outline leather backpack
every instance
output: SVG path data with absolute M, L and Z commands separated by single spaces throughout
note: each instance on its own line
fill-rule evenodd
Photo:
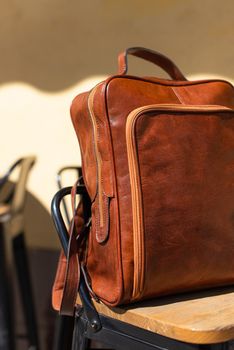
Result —
M 87 238 L 86 251 L 82 263 L 90 282 L 90 287 L 100 301 L 110 306 L 131 303 L 159 296 L 219 286 L 234 284 L 234 89 L 230 82 L 217 79 L 211 80 L 188 81 L 173 62 L 165 56 L 151 50 L 136 47 L 128 49 L 119 55 L 119 73 L 98 84 L 91 91 L 80 94 L 73 100 L 71 107 L 71 117 L 79 142 L 82 158 L 83 177 L 91 202 L 92 224 Z M 77 291 L 78 281 L 67 275 L 64 282 L 65 263 L 69 266 L 71 260 L 65 258 L 54 288 L 54 306 L 67 314 L 72 313 Z M 154 63 L 164 69 L 170 76 L 172 80 L 127 75 L 127 60 L 129 54 Z M 64 293 L 61 306 L 62 288 Z

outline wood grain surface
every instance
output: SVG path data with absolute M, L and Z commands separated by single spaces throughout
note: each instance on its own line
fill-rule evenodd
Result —
M 215 289 L 216 290 L 192 293 L 169 297 L 160 298 L 127 306 L 123 306 L 115 308 L 110 308 L 101 303 L 94 302 L 96 308 L 99 313 L 107 316 L 130 324 L 174 339 L 191 343 L 202 344 L 208 344 L 229 341 L 234 339 L 234 287 L 229 288 Z M 77 303 L 80 304 L 79 298 Z

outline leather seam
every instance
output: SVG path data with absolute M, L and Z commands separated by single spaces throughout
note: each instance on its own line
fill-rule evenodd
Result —
M 103 88 L 104 88 L 104 100 L 106 116 L 107 121 L 109 129 L 109 134 L 111 146 L 111 155 L 112 155 L 111 159 L 113 174 L 114 174 L 113 179 L 112 178 L 113 182 L 114 193 L 116 200 L 113 204 L 114 207 L 115 205 L 115 212 L 117 212 L 116 218 L 118 218 L 115 222 L 115 228 L 114 226 L 115 235 L 117 238 L 116 246 L 117 250 L 117 253 L 120 260 L 116 262 L 115 263 L 116 269 L 118 269 L 119 273 L 118 280 L 120 283 L 120 288 L 118 288 L 119 293 L 116 301 L 119 302 L 123 297 L 124 292 L 125 288 L 124 281 L 124 272 L 122 256 L 122 239 L 121 235 L 120 216 L 119 199 L 119 195 L 117 185 L 116 169 L 115 156 L 113 149 L 113 144 L 112 131 L 110 126 L 110 122 L 108 104 L 108 94 L 109 84 L 112 79 L 107 79 Z M 110 305 L 114 305 L 114 303 L 109 303 Z M 120 75 L 120 77 L 124 77 L 122 76 Z
M 171 88 L 173 92 L 181 104 L 185 104 L 185 102 L 178 93 L 172 85 Z
M 229 82 L 225 80 L 219 79 L 200 80 L 194 81 L 188 81 L 181 83 L 179 80 L 178 82 L 174 80 L 160 79 L 158 77 L 158 81 L 150 80 L 150 79 L 127 75 L 115 75 L 110 77 L 106 80 L 106 84 L 109 85 L 109 83 L 115 79 L 125 79 L 139 81 L 153 84 L 163 86 L 185 87 L 189 86 L 198 85 L 217 83 L 223 83 L 227 85 L 234 90 L 234 86 Z

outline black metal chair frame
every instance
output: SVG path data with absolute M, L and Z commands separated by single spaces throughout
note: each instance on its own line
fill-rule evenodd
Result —
M 64 187 L 62 182 L 62 178 L 64 173 L 73 171 L 76 173 L 78 180 L 79 184 L 83 184 L 82 169 L 80 166 L 76 166 L 72 165 L 73 166 L 65 166 L 60 169 L 57 174 L 56 179 L 59 190 L 60 190 Z M 69 225 L 71 219 L 69 216 L 69 214 L 67 206 L 64 199 L 62 199 L 62 201 L 65 217 L 67 225 Z
M 0 189 L 1 191 L 9 180 L 11 174 L 17 167 L 20 168 L 18 179 L 11 189 L 8 192 L 2 203 L 4 205 L 8 205 L 9 209 L 6 214 L 0 216 L 0 301 L 2 308 L 0 324 L 2 338 L 0 344 L 0 349 L 7 350 L 15 349 L 15 335 L 24 338 L 28 338 L 29 348 L 39 350 L 39 341 L 35 308 L 31 283 L 29 267 L 26 247 L 24 235 L 23 212 L 26 194 L 26 184 L 28 177 L 30 171 L 35 162 L 36 158 L 32 156 L 18 159 L 0 180 Z M 27 334 L 25 335 L 19 335 L 15 334 L 14 317 L 15 313 L 11 287 L 12 286 L 10 273 L 12 268 L 15 269 L 18 282 L 20 295 Z M 11 226 L 6 230 L 7 225 Z
M 108 317 L 97 312 L 93 304 L 83 275 L 81 270 L 81 279 L 79 289 L 79 293 L 82 305 L 78 305 L 75 314 L 75 321 L 73 335 L 72 350 L 83 350 L 88 349 L 89 340 L 96 340 L 108 345 L 112 349 L 121 350 L 125 349 L 132 350 L 145 350 L 158 349 L 162 350 L 166 349 L 173 350 L 193 350 L 197 349 L 204 350 L 231 350 L 232 342 L 228 342 L 216 344 L 191 344 L 171 339 L 115 319 Z M 71 187 L 62 188 L 54 197 L 51 205 L 52 215 L 60 240 L 62 246 L 65 253 L 67 252 L 69 236 L 60 211 L 60 203 L 65 196 L 71 194 Z M 83 195 L 83 202 L 89 217 L 90 209 L 89 207 L 90 203 L 86 189 L 83 185 L 77 187 L 77 194 Z
M 72 345 L 72 334 L 74 326 L 74 318 L 68 316 L 58 315 L 56 319 L 55 329 L 53 343 L 53 350 L 70 350 Z M 78 166 L 70 165 L 69 166 L 65 166 L 60 169 L 57 174 L 56 179 L 57 185 L 60 190 L 64 187 L 63 184 L 63 177 L 65 173 L 73 171 L 76 175 L 76 177 L 80 180 L 79 183 L 82 183 L 83 180 L 82 175 L 82 168 Z M 66 225 L 68 227 L 71 219 L 69 215 L 69 211 L 64 198 L 62 198 L 61 201 L 63 207 Z

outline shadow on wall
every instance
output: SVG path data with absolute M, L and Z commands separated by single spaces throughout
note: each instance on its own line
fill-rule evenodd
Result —
M 25 229 L 27 244 L 30 246 L 35 246 L 38 248 L 45 248 L 59 246 L 59 242 L 55 228 L 53 224 L 52 219 L 49 212 L 45 207 L 35 196 L 28 192 L 27 193 L 25 209 L 24 214 L 25 212 Z
M 45 206 L 35 195 L 28 191 L 26 191 L 25 203 L 24 212 L 24 232 L 26 240 L 26 245 L 30 247 L 35 246 L 39 249 L 42 248 L 51 248 L 59 246 L 59 241 L 58 236 L 48 209 Z M 0 194 L 0 202 L 4 200 L 11 191 L 13 187 L 13 181 L 8 181 L 5 185 Z
M 118 52 L 129 46 L 144 46 L 161 51 L 173 58 L 185 73 L 190 75 L 207 72 L 229 77 L 234 80 L 233 63 L 234 59 L 233 26 L 234 4 L 233 0 L 225 0 L 225 6 L 218 0 L 207 0 L 201 4 L 198 0 L 149 0 L 145 3 L 140 0 L 130 1 L 89 0 L 85 1 L 46 0 L 35 2 L 28 0 L 21 0 L 5 1 L 0 13 L 1 27 L 0 31 L 1 53 L 1 67 L 0 84 L 15 81 L 21 81 L 31 84 L 40 89 L 48 91 L 58 91 L 75 84 L 80 80 L 93 75 L 100 75 L 115 74 L 117 67 L 115 58 Z M 147 73 L 154 74 L 155 70 L 149 66 Z M 143 66 L 134 62 L 133 67 L 139 67 L 139 71 Z

